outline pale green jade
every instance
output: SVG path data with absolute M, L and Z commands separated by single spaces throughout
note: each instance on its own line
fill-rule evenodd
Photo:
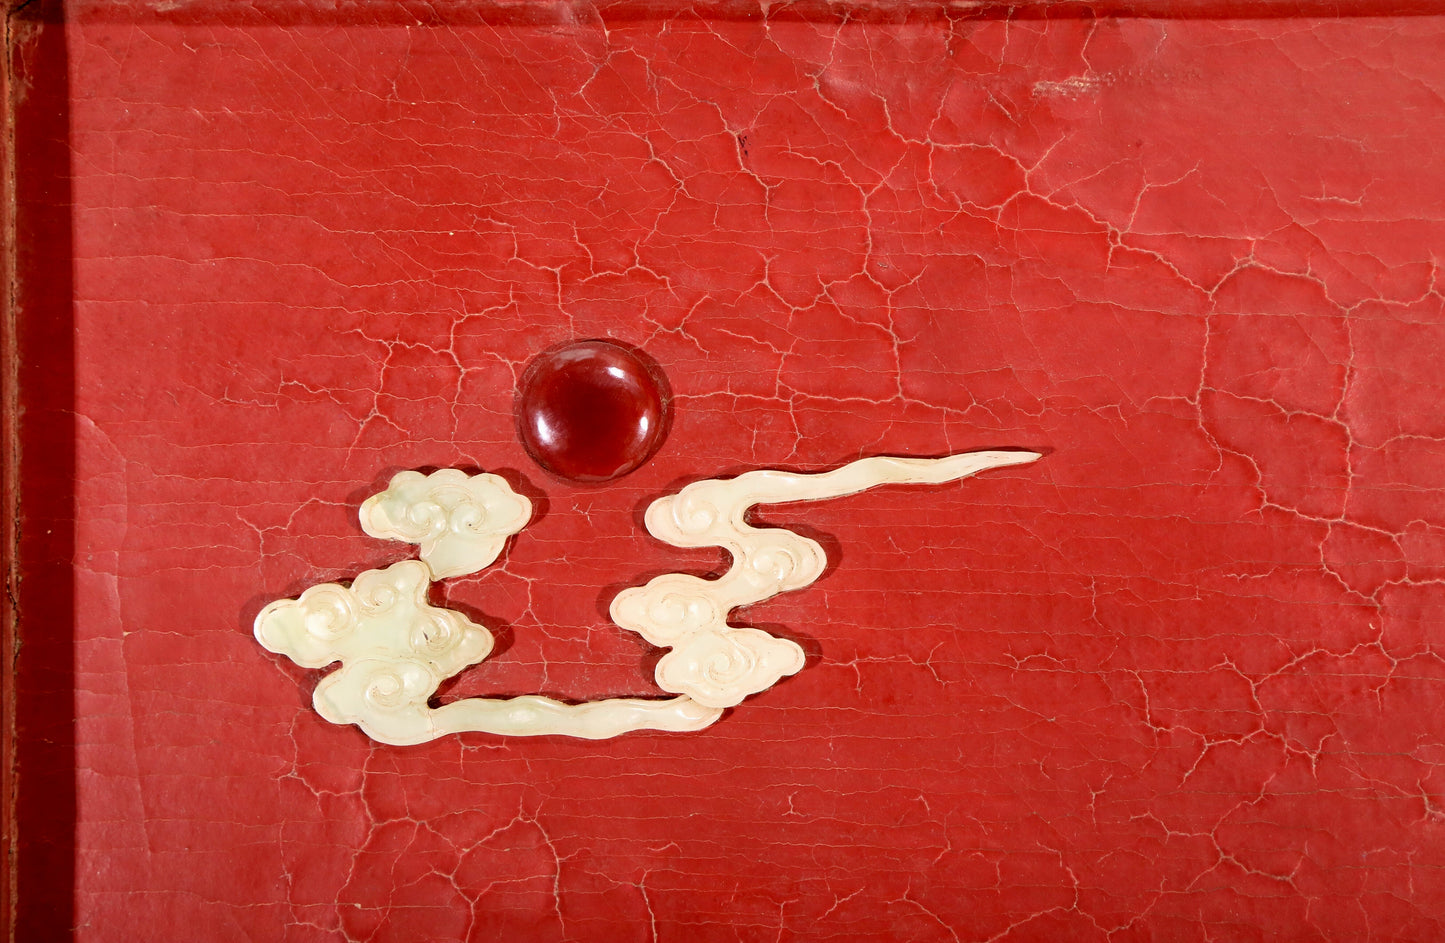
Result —
M 816 542 L 784 528 L 755 528 L 743 519 L 754 505 L 832 499 L 886 484 L 941 484 L 993 468 L 1036 461 L 1038 452 L 986 451 L 935 458 L 873 457 L 817 475 L 760 469 L 733 478 L 701 480 L 650 504 L 645 517 L 650 534 L 676 547 L 724 547 L 734 559 L 729 571 L 714 580 L 673 572 L 619 593 L 609 608 L 614 622 L 669 650 L 654 672 L 659 688 L 677 696 L 664 699 L 614 698 L 571 704 L 538 695 L 504 698 L 471 697 L 433 708 L 428 703 L 444 680 L 485 659 L 494 646 L 491 633 L 459 613 L 430 605 L 426 594 L 432 580 L 479 571 L 494 562 L 506 544 L 530 519 L 531 505 L 498 476 L 447 469 L 426 476 L 408 470 L 395 476 L 386 491 L 366 500 L 361 509 L 362 526 L 370 535 L 418 544 L 422 558 L 359 574 L 349 587 L 329 582 L 263 608 L 253 628 L 261 645 L 311 669 L 340 662 L 340 667 L 319 682 L 312 700 L 317 713 L 334 724 L 355 724 L 376 741 L 398 745 L 422 743 L 450 733 L 481 732 L 510 736 L 559 735 L 602 740 L 635 730 L 696 731 L 713 723 L 729 708 L 803 668 L 804 652 L 796 643 L 753 628 L 728 625 L 730 610 L 812 584 L 827 566 L 826 554 Z

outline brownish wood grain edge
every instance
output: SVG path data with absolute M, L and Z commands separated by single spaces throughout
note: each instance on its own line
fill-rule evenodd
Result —
M 71 295 L 69 279 L 35 269 L 38 260 L 64 274 L 69 272 L 68 89 L 63 28 L 67 10 L 64 0 L 0 0 L 6 49 L 0 73 L 0 133 L 4 149 L 0 188 L 0 266 L 4 281 L 0 301 L 0 541 L 4 597 L 0 604 L 0 869 L 0 921 L 5 942 L 72 938 L 74 853 L 73 708 L 63 708 L 59 725 L 43 722 L 56 703 L 67 705 L 73 685 L 73 635 L 68 630 L 27 643 L 24 618 L 30 602 L 54 600 L 71 609 L 69 540 L 73 540 L 73 484 L 56 489 L 44 484 L 47 475 L 28 475 L 24 460 L 34 446 L 44 470 L 60 469 L 73 478 L 73 462 L 56 461 L 73 452 L 73 436 L 63 419 L 74 390 L 69 348 Z M 69 627 L 70 612 L 59 620 Z
M 549 25 L 584 29 L 596 24 L 661 19 L 805 21 L 851 23 L 898 23 L 934 20 L 1146 18 L 1182 19 L 1417 16 L 1445 14 L 1445 0 L 445 0 L 326 0 L 185 0 L 72 0 L 76 19 L 263 26 L 330 25 Z
M 0 922 L 6 943 L 14 943 L 15 929 L 13 904 L 16 884 L 15 851 L 15 653 L 16 649 L 18 504 L 17 363 L 15 320 L 16 254 L 15 199 L 15 146 L 11 73 L 13 14 L 18 4 L 9 3 L 4 12 L 5 55 L 0 74 L 0 101 L 4 101 L 0 118 L 0 140 L 4 140 L 3 177 L 0 181 L 0 227 L 4 227 L 0 244 L 0 271 L 3 275 L 3 290 L 0 294 L 0 449 L 0 505 L 0 559 L 3 563 L 4 600 L 0 612 L 0 872 Z

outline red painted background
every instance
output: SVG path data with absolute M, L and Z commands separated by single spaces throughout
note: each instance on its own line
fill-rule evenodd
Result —
M 237 16 L 78 3 L 65 33 L 73 312 L 73 487 L 74 891 L 60 911 L 82 940 L 1432 940 L 1445 933 L 1445 519 L 1445 308 L 1438 281 L 1445 236 L 1445 22 L 1438 17 L 1194 19 L 669 16 L 568 6 L 430 20 L 409 6 L 283 17 L 276 5 Z M 1041 449 L 1043 461 L 944 487 L 890 489 L 763 514 L 821 539 L 834 564 L 818 584 L 739 614 L 805 645 L 809 666 L 698 734 L 639 733 L 604 742 L 462 736 L 411 749 L 380 746 L 308 709 L 318 675 L 260 649 L 249 626 L 263 604 L 409 555 L 359 532 L 356 507 L 398 469 L 455 466 L 499 472 L 536 503 L 537 516 L 493 569 L 445 584 L 437 597 L 496 630 L 499 651 L 445 694 L 648 695 L 655 651 L 605 618 L 612 594 L 666 569 L 719 572 L 721 554 L 670 550 L 641 531 L 640 508 L 689 481 L 763 466 L 818 471 L 867 454 L 929 455 L 996 446 Z M 674 395 L 671 434 L 650 465 L 606 487 L 567 487 L 532 466 L 513 435 L 512 389 L 530 357 L 555 344 L 599 336 L 639 347 L 664 368 Z M 32 599 L 21 632 L 48 632 Z

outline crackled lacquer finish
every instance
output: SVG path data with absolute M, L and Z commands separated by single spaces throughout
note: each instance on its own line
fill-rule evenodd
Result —
M 36 358 L 74 365 L 74 401 L 53 420 L 74 432 L 73 688 L 27 703 L 75 706 L 73 822 L 34 839 L 74 866 L 56 898 L 80 940 L 618 941 L 1437 940 L 1445 936 L 1445 392 L 1439 258 L 1445 231 L 1445 28 L 1439 16 L 1227 19 L 931 15 L 710 17 L 681 6 L 600 16 L 584 3 L 516 5 L 486 16 L 473 4 L 195 3 L 75 3 L 67 68 L 27 92 L 67 95 L 69 192 L 41 195 L 63 211 L 75 317 Z M 415 548 L 359 532 L 355 509 L 399 468 L 487 468 L 533 503 L 532 522 L 490 568 L 438 584 L 430 601 L 496 633 L 492 655 L 439 688 L 436 707 L 473 697 L 658 698 L 653 647 L 607 618 L 617 593 L 670 571 L 717 578 L 733 565 L 722 549 L 671 547 L 646 533 L 645 508 L 695 480 L 769 468 L 822 472 L 870 455 L 934 456 L 1005 447 L 1047 453 L 1044 460 L 929 489 L 881 488 L 825 502 L 760 506 L 755 523 L 799 532 L 826 549 L 831 568 L 813 585 L 737 611 L 735 621 L 797 642 L 810 662 L 700 733 L 643 732 L 605 741 L 467 735 L 391 749 L 308 709 L 316 672 L 259 651 L 250 626 L 268 603 L 415 557 Z M 515 437 L 513 393 L 534 356 L 579 338 L 612 338 L 659 363 L 672 386 L 672 427 L 650 462 L 603 486 L 573 487 L 541 475 Z M 37 640 L 69 631 L 38 614 Z

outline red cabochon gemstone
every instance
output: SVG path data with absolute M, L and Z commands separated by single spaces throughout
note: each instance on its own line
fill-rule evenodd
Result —
M 546 470 L 559 477 L 580 482 L 603 482 L 625 475 L 650 458 L 661 444 L 668 406 L 663 383 L 656 370 L 627 348 L 605 341 L 586 341 L 540 355 L 528 367 L 521 382 L 515 409 L 520 438 L 529 455 Z

